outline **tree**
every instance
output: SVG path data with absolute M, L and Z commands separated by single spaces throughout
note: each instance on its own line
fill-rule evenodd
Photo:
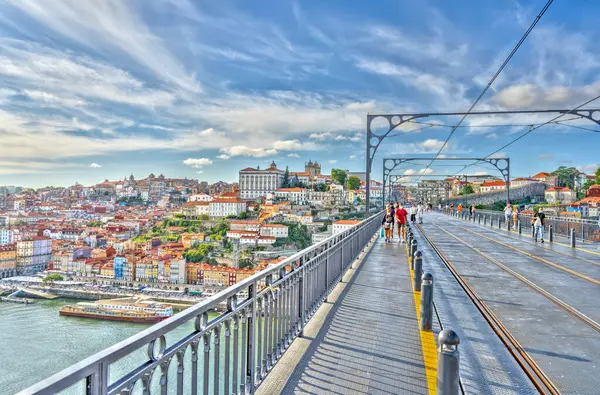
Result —
M 595 175 L 595 182 L 596 184 L 600 184 L 600 167 L 596 170 Z
M 360 186 L 361 181 L 359 177 L 355 176 L 350 176 L 348 179 L 346 186 L 348 190 L 357 190 L 361 187 Z
M 332 168 L 331 173 L 331 178 L 334 183 L 341 185 L 345 185 L 347 177 L 347 173 L 344 171 L 345 170 Z
M 246 212 L 242 212 L 241 214 L 240 212 L 239 219 L 245 219 L 247 218 L 247 214 Z
M 284 177 L 282 185 L 283 188 L 288 188 L 290 184 L 289 173 L 289 169 L 287 165 L 285 170 Z
M 460 194 L 461 195 L 466 195 L 474 193 L 474 190 L 472 185 L 471 184 L 467 184 L 461 189 Z
M 573 167 L 569 167 L 561 166 L 551 174 L 558 176 L 559 182 L 562 186 L 570 187 L 568 188 L 574 189 L 575 180 L 575 176 L 578 174 L 578 170 Z
M 59 275 L 61 274 L 54 273 L 44 277 L 42 281 L 45 282 L 63 281 L 63 276 Z

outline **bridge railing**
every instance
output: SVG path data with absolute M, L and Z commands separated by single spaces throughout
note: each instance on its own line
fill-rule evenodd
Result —
M 559 217 L 546 215 L 545 222 L 545 231 L 548 232 L 550 226 L 552 226 L 554 234 L 565 237 L 570 237 L 570 233 L 573 228 L 577 239 L 585 241 L 600 241 L 600 231 L 598 221 L 584 218 Z M 505 216 L 503 212 L 487 210 L 475 210 L 475 216 L 483 215 L 493 219 L 496 224 L 499 219 L 504 227 Z M 519 213 L 518 218 L 521 222 L 522 228 L 524 232 L 531 232 L 532 224 L 532 214 L 527 214 Z M 511 226 L 514 228 L 512 223 L 513 219 L 511 214 Z
M 234 285 L 180 313 L 85 359 L 24 390 L 20 394 L 84 393 L 89 394 L 175 393 L 180 394 L 237 394 L 253 393 L 293 340 L 301 334 L 304 326 L 353 262 L 364 249 L 380 227 L 381 215 L 378 213 L 350 228 L 302 251 Z M 219 305 L 226 305 L 226 311 L 217 315 L 214 311 Z

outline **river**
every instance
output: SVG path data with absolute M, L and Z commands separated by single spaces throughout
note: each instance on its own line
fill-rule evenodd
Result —
M 73 317 L 61 317 L 58 313 L 60 307 L 78 301 L 65 299 L 39 300 L 30 305 L 7 303 L 0 303 L 0 394 L 13 394 L 95 353 L 145 329 L 150 325 L 107 321 Z M 125 372 L 125 365 L 132 367 L 131 363 L 145 361 L 146 347 L 112 365 L 110 370 L 111 382 L 121 373 Z M 177 338 L 181 338 L 184 334 L 193 332 L 193 323 L 191 322 L 166 335 L 168 345 Z M 170 383 L 174 385 L 176 364 L 172 363 L 169 372 Z M 82 393 L 80 387 L 68 393 Z M 187 352 L 186 357 L 191 353 Z M 160 375 L 156 374 L 155 379 Z

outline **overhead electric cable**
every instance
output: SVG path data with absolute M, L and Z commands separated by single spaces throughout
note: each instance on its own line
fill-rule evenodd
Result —
M 435 157 L 426 168 L 427 169 L 438 157 L 446 146 L 456 130 L 482 98 L 512 58 L 549 7 L 552 4 L 553 0 L 548 0 L 545 5 L 524 34 L 497 71 L 477 98 L 466 113 L 462 117 L 456 126 L 453 127 L 448 136 L 439 150 Z

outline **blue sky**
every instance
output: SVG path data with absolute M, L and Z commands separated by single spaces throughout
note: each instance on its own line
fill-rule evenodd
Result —
M 334 166 L 363 172 L 366 113 L 430 111 L 466 111 L 546 1 L 465 1 L 449 3 L 444 1 L 271 1 L 113 0 L 91 1 L 67 0 L 0 0 L 0 183 L 32 186 L 86 184 L 133 174 L 138 178 L 151 173 L 208 180 L 237 180 L 237 170 L 249 166 L 266 166 L 274 159 L 280 167 L 300 170 L 307 159 L 320 160 L 326 173 Z M 579 7 L 556 1 L 476 110 L 572 108 L 599 94 L 600 55 L 594 45 L 600 39 L 597 21 L 600 4 L 588 0 Z M 513 176 L 524 176 L 566 165 L 589 171 L 597 169 L 600 135 L 561 125 L 547 125 L 499 154 L 511 157 Z M 455 134 L 444 153 L 448 157 L 485 156 L 524 131 L 524 127 L 482 128 L 473 126 L 500 124 L 536 124 L 551 119 L 554 115 L 510 117 L 470 117 Z M 407 124 L 400 129 L 407 134 L 386 140 L 378 151 L 373 168 L 374 178 L 380 178 L 382 157 L 434 155 L 450 130 L 443 126 L 411 132 L 423 125 Z M 432 166 L 436 174 L 454 173 L 458 166 Z M 458 122 L 456 116 L 426 120 L 448 125 Z M 418 173 L 426 161 L 400 169 L 410 174 Z M 582 119 L 567 123 L 594 129 L 599 126 Z M 473 166 L 469 173 L 490 172 L 489 168 Z

